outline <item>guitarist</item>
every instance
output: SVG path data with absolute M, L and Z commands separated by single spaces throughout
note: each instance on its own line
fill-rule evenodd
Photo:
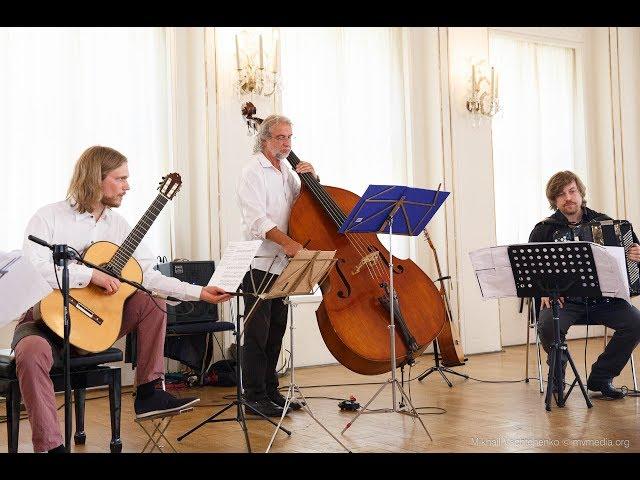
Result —
M 53 262 L 49 250 L 28 240 L 27 235 L 35 235 L 52 244 L 67 244 L 81 252 L 97 241 L 110 241 L 120 246 L 131 230 L 125 219 L 113 209 L 119 207 L 129 188 L 127 158 L 116 150 L 101 146 L 93 146 L 84 151 L 76 163 L 68 191 L 66 200 L 46 206 L 38 210 L 28 223 L 26 230 L 23 251 L 53 288 L 58 288 Z M 63 440 L 58 423 L 53 385 L 49 373 L 53 366 L 62 366 L 62 340 L 41 321 L 39 303 L 24 314 L 15 330 L 12 347 L 15 351 L 16 370 L 22 395 L 32 429 L 32 441 L 35 452 L 64 452 Z M 164 390 L 164 345 L 166 326 L 166 318 L 164 301 L 151 299 L 147 294 L 138 291 L 125 302 L 119 338 L 132 331 L 137 331 L 137 353 L 135 412 L 138 418 L 175 411 L 198 402 L 198 398 L 177 398 Z M 202 300 L 211 303 L 223 302 L 231 297 L 215 286 L 200 287 L 165 276 L 153 269 L 155 258 L 142 242 L 133 255 L 143 269 L 143 284 L 147 289 L 186 300 Z M 91 283 L 102 288 L 107 295 L 113 295 L 121 287 L 118 280 L 103 273 L 80 264 L 69 264 L 69 284 L 71 288 L 85 288 Z

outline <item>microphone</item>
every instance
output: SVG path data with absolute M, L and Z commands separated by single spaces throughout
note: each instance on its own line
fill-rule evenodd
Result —
M 165 295 L 152 291 L 151 292 L 151 296 L 165 300 L 169 301 L 178 302 L 183 302 L 186 300 L 184 300 L 170 296 Z
M 28 239 L 40 245 L 50 249 L 53 249 L 52 245 L 45 241 L 33 235 L 28 235 Z

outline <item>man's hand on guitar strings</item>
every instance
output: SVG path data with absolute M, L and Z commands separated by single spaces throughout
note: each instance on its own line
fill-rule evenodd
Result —
M 104 289 L 107 295 L 112 295 L 116 293 L 120 287 L 120 282 L 119 280 L 96 269 L 93 269 L 92 277 L 90 282 Z

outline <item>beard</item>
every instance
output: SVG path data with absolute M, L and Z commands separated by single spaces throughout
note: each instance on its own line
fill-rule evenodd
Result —
M 275 157 L 279 160 L 283 160 L 286 159 L 291 150 L 289 149 L 285 152 L 279 151 L 275 153 Z
M 580 205 L 573 203 L 569 203 L 571 204 L 564 204 L 560 209 L 562 213 L 573 214 L 580 210 Z
M 115 195 L 113 196 L 103 196 L 101 200 L 101 203 L 106 206 L 116 208 L 120 206 L 122 201 L 123 195 Z

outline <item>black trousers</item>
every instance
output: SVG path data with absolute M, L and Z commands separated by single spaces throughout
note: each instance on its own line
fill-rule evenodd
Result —
M 614 334 L 603 351 L 592 366 L 589 377 L 593 382 L 608 381 L 619 375 L 629 359 L 634 349 L 640 341 L 640 311 L 629 303 L 621 299 L 611 299 L 606 303 L 586 306 L 582 304 L 566 302 L 563 308 L 559 308 L 559 321 L 561 341 L 565 340 L 569 327 L 575 324 L 586 325 L 603 325 L 614 330 Z M 538 322 L 538 330 L 540 339 L 545 351 L 549 354 L 554 338 L 553 320 L 551 307 L 540 310 Z M 563 371 L 566 366 L 566 357 L 563 361 Z
M 286 329 L 288 308 L 281 298 L 270 300 L 262 300 L 245 325 L 244 334 L 244 344 L 242 352 L 243 362 L 243 386 L 246 399 L 253 401 L 267 398 L 269 394 L 277 391 L 278 383 L 276 368 L 281 349 L 283 337 Z M 244 292 L 254 292 L 263 283 L 273 283 L 277 277 L 269 275 L 266 281 L 267 272 L 255 269 L 245 275 L 242 287 Z M 254 297 L 244 297 L 245 305 L 244 309 L 245 315 L 249 314 L 256 300 Z

